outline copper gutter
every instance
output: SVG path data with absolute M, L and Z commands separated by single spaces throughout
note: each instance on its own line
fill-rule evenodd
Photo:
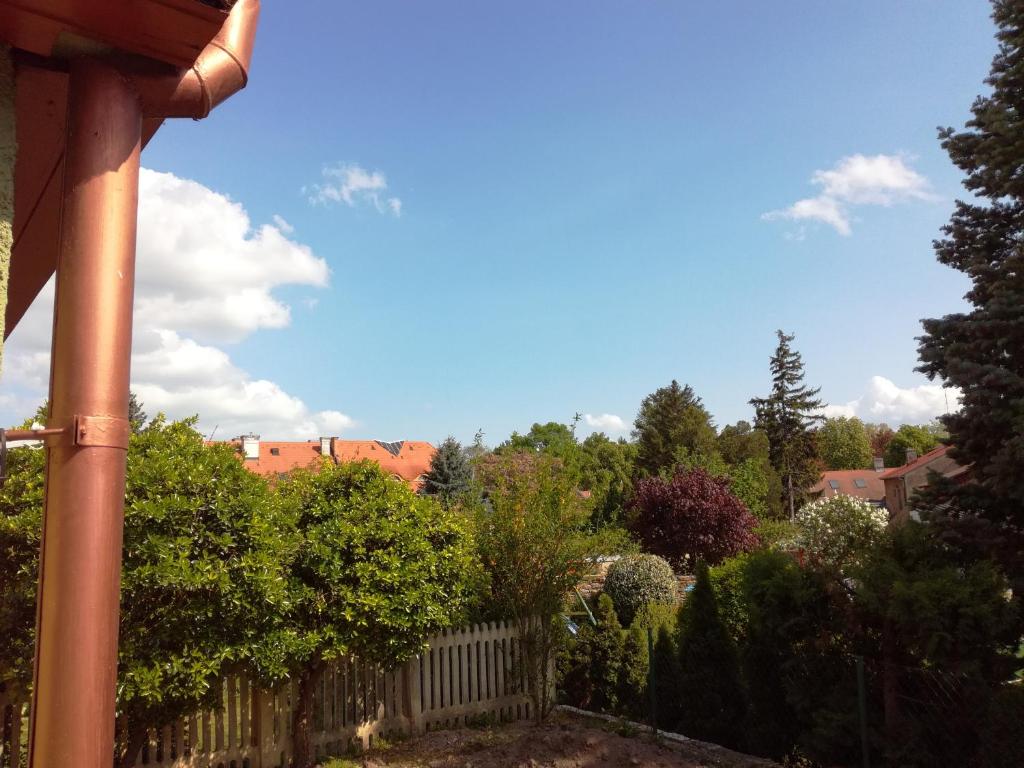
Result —
M 200 54 L 192 66 L 170 76 L 134 74 L 132 80 L 139 92 L 144 114 L 148 117 L 190 117 L 198 119 L 206 117 L 213 109 L 247 84 L 260 8 L 260 0 L 239 0 L 232 9 L 225 24 L 213 40 Z
M 128 410 L 139 168 L 143 129 L 153 130 L 154 120 L 167 116 L 202 117 L 246 83 L 259 9 L 259 0 L 238 0 L 221 31 L 190 68 L 164 77 L 140 76 L 112 59 L 88 57 L 71 59 L 50 385 L 45 498 L 37 609 L 36 650 L 29 744 L 29 768 L 111 768 L 113 756 L 120 579 L 126 461 L 129 433 Z

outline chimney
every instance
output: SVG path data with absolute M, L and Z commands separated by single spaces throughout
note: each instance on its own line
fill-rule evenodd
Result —
M 244 458 L 247 460 L 259 460 L 259 447 L 260 435 L 249 434 L 241 436 Z
M 331 458 L 333 454 L 332 450 L 333 438 L 321 436 L 320 438 L 320 452 L 322 457 Z
M 874 466 L 874 471 L 879 473 L 884 471 L 884 461 L 883 457 L 876 456 L 873 460 Z
M 906 451 L 906 464 L 910 464 L 918 458 L 918 455 L 915 449 L 909 447 Z

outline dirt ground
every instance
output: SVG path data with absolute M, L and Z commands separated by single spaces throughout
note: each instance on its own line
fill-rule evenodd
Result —
M 699 742 L 676 743 L 653 739 L 650 733 L 635 732 L 618 724 L 560 714 L 550 723 L 540 727 L 522 724 L 483 729 L 466 729 L 435 732 L 370 753 L 349 764 L 370 768 L 612 768 L 635 766 L 649 768 L 759 768 L 777 765 L 768 761 L 743 755 Z

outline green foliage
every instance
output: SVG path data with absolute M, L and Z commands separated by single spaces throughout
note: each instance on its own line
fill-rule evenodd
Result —
M 798 529 L 795 523 L 782 520 L 768 520 L 762 522 L 754 529 L 754 533 L 758 538 L 763 548 L 787 550 L 792 549 L 797 545 Z
M 1001 687 L 991 700 L 982 720 L 979 739 L 981 746 L 977 759 L 977 764 L 986 768 L 1019 768 L 1024 762 L 1024 686 L 1008 684 Z
M 369 662 L 387 666 L 397 665 L 420 651 L 427 636 L 462 620 L 476 585 L 478 568 L 470 525 L 462 515 L 446 511 L 435 500 L 415 495 L 405 483 L 394 481 L 373 461 L 326 463 L 317 470 L 297 470 L 281 481 L 277 488 L 280 503 L 292 526 L 290 534 L 297 537 L 289 567 L 289 599 L 284 637 L 286 668 L 297 670 L 343 654 L 354 654 Z
M 604 594 L 609 597 L 622 621 L 628 625 L 632 623 L 638 610 L 651 603 L 673 604 L 676 593 L 676 579 L 671 567 L 663 558 L 649 554 L 625 555 L 609 567 L 604 586 Z
M 653 657 L 651 663 L 653 667 L 653 682 L 657 707 L 657 725 L 659 729 L 674 731 L 678 729 L 681 715 L 680 668 L 678 650 L 672 634 L 667 627 L 663 626 L 658 629 L 653 651 Z
M 627 633 L 623 650 L 618 693 L 619 710 L 622 715 L 637 720 L 646 720 L 649 714 L 648 683 L 649 658 L 647 630 L 634 625 Z
M 348 653 L 386 668 L 397 665 L 421 650 L 428 635 L 462 621 L 476 586 L 477 561 L 468 520 L 462 514 L 446 510 L 432 498 L 417 495 L 404 483 L 391 479 L 377 463 L 366 460 L 335 465 L 325 461 L 318 471 L 297 469 L 277 485 L 279 503 L 291 526 L 284 534 L 295 539 L 288 563 L 288 604 L 282 612 L 281 630 L 266 645 L 266 654 L 277 666 L 269 671 L 287 673 L 299 683 L 292 724 L 294 764 L 302 768 L 312 760 L 310 737 L 315 673 L 323 662 Z
M 884 457 L 890 442 L 896 433 L 885 423 L 878 424 L 866 423 L 864 426 L 871 450 L 872 460 L 877 457 Z
M 602 433 L 593 433 L 580 444 L 576 455 L 578 466 L 580 489 L 590 491 L 592 507 L 591 526 L 595 530 L 606 526 L 621 524 L 628 499 L 631 492 L 635 458 L 637 453 L 636 446 L 621 439 L 614 442 Z
M 888 522 L 888 513 L 883 509 L 861 499 L 840 494 L 814 501 L 804 506 L 796 516 L 797 541 L 815 561 L 840 571 L 857 562 L 860 557 L 879 541 Z
M 771 463 L 784 482 L 788 509 L 791 517 L 799 496 L 818 480 L 814 442 L 810 428 L 824 418 L 819 414 L 823 403 L 817 397 L 820 390 L 807 387 L 804 383 L 804 369 L 801 355 L 789 346 L 795 337 L 778 330 L 779 343 L 770 363 L 773 384 L 771 394 L 763 398 L 753 398 L 750 402 L 756 413 L 755 426 L 768 436 Z
M 0 681 L 24 692 L 31 683 L 34 648 L 34 630 L 38 558 L 43 502 L 43 486 L 45 466 L 45 451 L 26 447 L 9 449 L 7 461 L 7 480 L 0 490 L 0 633 L 5 639 L 0 645 Z
M 520 452 L 546 453 L 552 456 L 563 457 L 574 450 L 576 442 L 572 429 L 566 425 L 556 422 L 549 422 L 545 424 L 535 423 L 526 435 L 521 435 L 514 431 L 510 438 L 498 446 L 494 452 L 499 455 L 505 455 Z
M 697 572 L 697 581 L 681 610 L 679 622 L 679 686 L 676 695 L 681 703 L 680 731 L 690 737 L 735 748 L 740 745 L 745 714 L 745 704 L 736 647 L 719 613 L 707 566 L 702 563 Z
M 777 519 L 781 513 L 782 482 L 778 474 L 766 459 L 756 458 L 749 458 L 731 467 L 728 473 L 731 491 L 746 505 L 749 510 L 761 523 Z
M 919 457 L 939 446 L 939 436 L 934 429 L 927 426 L 902 425 L 893 436 L 888 445 L 885 455 L 885 463 L 887 467 L 899 467 L 907 463 L 907 450 L 914 450 Z
M 879 545 L 870 551 L 859 566 L 850 571 L 856 585 L 856 606 L 863 623 L 892 634 L 893 644 L 899 653 L 898 663 L 933 666 L 948 672 L 975 674 L 988 679 L 1004 679 L 1015 669 L 1014 651 L 1019 640 L 1015 627 L 1017 618 L 1014 604 L 1008 599 L 1006 579 L 991 561 L 981 560 L 966 566 L 961 564 L 928 526 L 911 521 L 887 530 Z
M 640 629 L 644 631 L 650 627 L 655 633 L 661 628 L 665 626 L 673 636 L 676 631 L 678 609 L 674 604 L 658 603 L 648 603 L 638 609 L 630 625 L 631 629 Z
M 556 680 L 561 702 L 578 708 L 587 709 L 591 708 L 594 695 L 594 677 L 592 673 L 593 647 L 596 629 L 588 620 L 579 625 L 576 637 L 569 637 L 557 648 L 556 663 Z
M 817 450 L 827 469 L 832 470 L 850 470 L 868 468 L 872 465 L 872 448 L 864 424 L 857 418 L 836 417 L 826 419 L 816 432 Z
M 746 637 L 748 618 L 748 609 L 744 586 L 744 580 L 748 562 L 752 555 L 748 552 L 724 560 L 721 564 L 709 569 L 709 574 L 720 617 L 737 647 L 741 647 Z
M 597 623 L 591 650 L 591 672 L 594 683 L 593 707 L 599 711 L 613 713 L 619 710 L 619 696 L 625 640 L 622 628 L 611 600 L 607 595 L 601 595 L 598 600 L 595 616 Z
M 129 740 L 137 750 L 147 727 L 158 727 L 211 704 L 217 693 L 216 682 L 228 667 L 247 664 L 260 668 L 263 661 L 256 649 L 272 627 L 274 614 L 284 600 L 280 564 L 288 541 L 279 535 L 282 527 L 263 480 L 245 469 L 230 446 L 205 446 L 202 436 L 193 429 L 195 419 L 169 423 L 159 416 L 130 437 L 127 466 L 117 707 Z M 0 630 L 8 640 L 0 652 L 0 678 L 26 686 L 30 673 L 44 465 L 44 451 L 22 448 L 10 451 L 10 478 L 0 493 Z M 127 742 L 118 745 L 122 760 L 132 751 Z
M 439 446 L 431 460 L 430 469 L 424 476 L 422 490 L 425 494 L 435 496 L 446 508 L 470 491 L 472 483 L 472 470 L 468 459 L 462 447 L 454 437 L 449 436 Z
M 636 419 L 633 436 L 638 445 L 637 468 L 643 474 L 654 475 L 673 468 L 683 448 L 696 455 L 709 455 L 715 452 L 716 431 L 710 415 L 690 386 L 681 387 L 674 379 L 669 386 L 660 388 L 643 399 Z
M 589 508 L 578 492 L 577 476 L 560 461 L 544 454 L 511 453 L 488 457 L 478 464 L 478 474 L 487 495 L 487 503 L 479 505 L 475 513 L 480 558 L 491 580 L 486 604 L 495 615 L 513 620 L 522 640 L 525 662 L 538 721 L 549 714 L 547 675 L 548 663 L 557 649 L 560 637 L 553 632 L 551 619 L 561 612 L 564 600 L 595 557 L 608 553 L 611 537 L 590 532 Z
M 994 1 L 992 14 L 999 46 L 986 81 L 985 95 L 975 98 L 965 130 L 943 129 L 938 135 L 952 162 L 966 174 L 967 201 L 959 201 L 935 248 L 938 261 L 959 271 L 970 279 L 969 310 L 923 321 L 925 334 L 919 339 L 920 371 L 963 392 L 962 407 L 942 419 L 949 431 L 953 458 L 971 469 L 972 479 L 981 492 L 963 486 L 949 496 L 951 512 L 942 524 L 997 559 L 1015 579 L 1015 592 L 1024 591 L 1024 488 L 1020 471 L 1024 460 L 1024 332 L 1024 252 L 1019 245 L 1024 237 L 1024 189 L 1020 180 L 1024 126 L 1021 84 L 1024 74 L 1024 9 L 1019 2 Z

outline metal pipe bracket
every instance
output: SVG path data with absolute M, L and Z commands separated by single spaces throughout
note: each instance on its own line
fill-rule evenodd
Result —
M 75 423 L 74 444 L 79 447 L 106 447 L 127 450 L 132 427 L 128 418 L 107 416 L 91 416 L 75 415 Z

